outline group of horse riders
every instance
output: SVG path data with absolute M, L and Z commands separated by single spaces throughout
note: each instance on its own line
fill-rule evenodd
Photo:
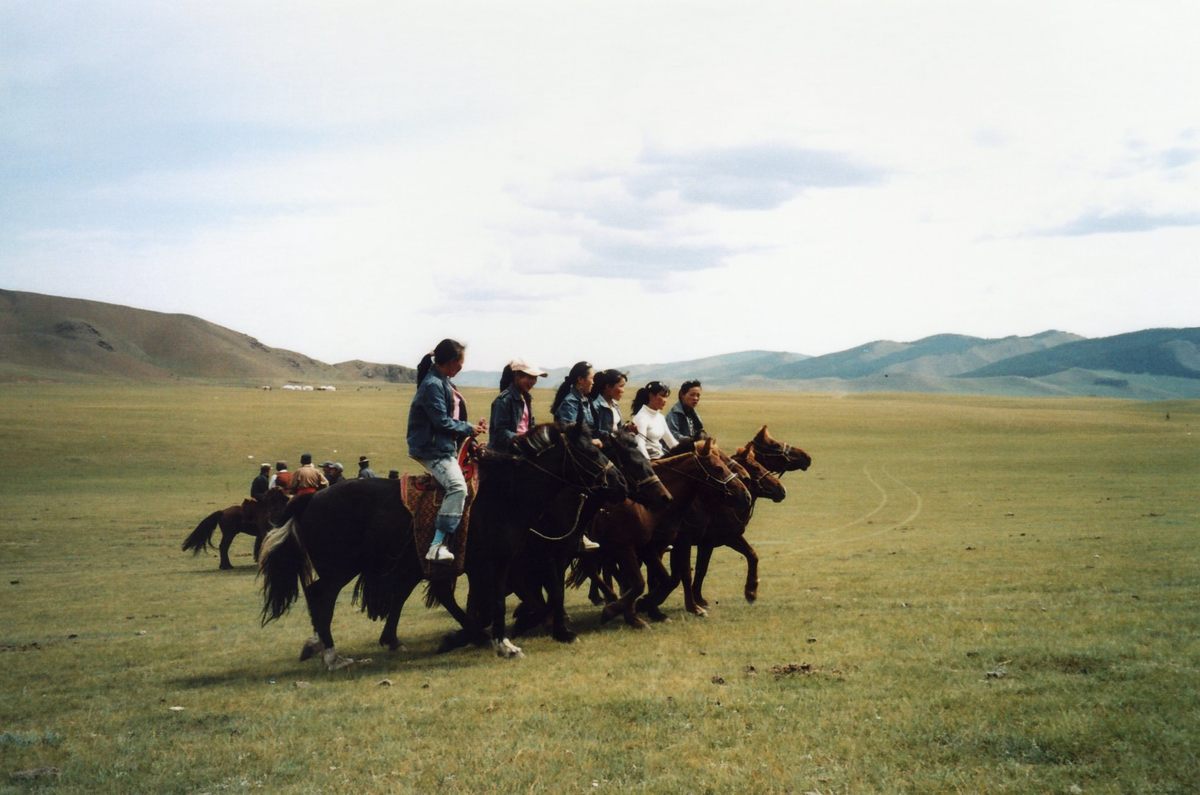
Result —
M 281 460 L 276 462 L 274 475 L 270 475 L 272 467 L 269 463 L 260 463 L 259 474 L 251 481 L 250 498 L 258 500 L 262 500 L 270 489 L 278 487 L 290 496 L 297 496 L 310 493 L 348 480 L 344 477 L 344 467 L 340 462 L 326 461 L 321 464 L 319 469 L 313 464 L 311 454 L 305 452 L 301 457 L 301 467 L 294 472 L 290 471 L 286 462 Z M 378 477 L 371 468 L 369 458 L 365 455 L 359 457 L 357 480 Z M 391 470 L 388 478 L 395 479 L 399 478 L 399 471 Z
M 435 523 L 434 536 L 424 558 L 434 563 L 451 563 L 455 558 L 446 541 L 459 528 L 467 495 L 467 483 L 458 458 L 460 441 L 489 433 L 489 448 L 507 451 L 514 440 L 535 426 L 531 392 L 539 377 L 547 377 L 547 372 L 519 358 L 504 367 L 499 384 L 500 393 L 492 402 L 489 421 L 468 422 L 465 402 L 451 380 L 464 366 L 465 346 L 453 339 L 444 339 L 418 364 L 416 390 L 409 411 L 407 437 L 409 452 L 433 477 L 445 492 Z M 588 361 L 576 362 L 559 386 L 550 410 L 556 422 L 567 425 L 584 423 L 596 438 L 622 429 L 635 432 L 640 452 L 650 461 L 660 458 L 683 441 L 700 439 L 705 428 L 696 408 L 702 394 L 700 381 L 687 381 L 681 386 L 678 403 L 667 413 L 663 413 L 672 390 L 667 385 L 655 380 L 638 389 L 633 400 L 631 420 L 625 421 L 619 405 L 627 382 L 627 375 L 611 368 L 597 372 Z M 597 546 L 584 535 L 580 541 L 585 550 Z

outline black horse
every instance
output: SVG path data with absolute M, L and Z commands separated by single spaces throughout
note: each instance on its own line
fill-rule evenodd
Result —
M 370 619 L 387 618 L 378 643 L 391 649 L 399 648 L 397 628 L 402 607 L 424 575 L 412 531 L 412 516 L 403 504 L 398 483 L 385 479 L 356 480 L 291 501 L 283 515 L 284 525 L 267 536 L 260 563 L 264 579 L 263 624 L 284 614 L 303 590 L 315 634 L 302 648 L 301 660 L 320 650 L 330 671 L 352 662 L 337 654 L 330 629 L 337 594 L 357 576 L 355 596 Z M 494 594 L 498 586 L 507 588 L 507 567 L 512 555 L 494 552 L 506 548 L 499 538 L 514 523 L 532 523 L 541 515 L 565 516 L 579 494 L 592 490 L 625 493 L 625 484 L 619 473 L 581 431 L 544 424 L 528 432 L 519 446 L 521 455 L 492 454 L 481 460 L 481 482 L 471 514 L 467 564 L 472 577 L 472 601 L 478 594 Z M 454 596 L 454 577 L 431 579 L 429 594 L 463 626 L 462 638 L 478 642 L 491 612 L 476 610 L 474 620 L 461 610 Z M 491 637 L 502 657 L 520 652 L 504 637 L 502 621 Z M 500 597 L 500 613 L 503 618 L 503 591 Z
M 576 636 L 569 623 L 564 604 L 565 574 L 568 566 L 577 554 L 580 533 L 604 505 L 600 498 L 591 498 L 583 505 L 573 526 L 555 527 L 544 521 L 530 529 L 531 536 L 526 541 L 525 554 L 515 559 L 511 579 L 513 589 L 520 601 L 516 611 L 513 633 L 518 636 L 549 622 L 552 637 L 562 642 L 572 642 Z M 662 510 L 671 500 L 671 496 L 638 446 L 636 435 L 622 430 L 604 437 L 602 450 L 620 469 L 630 487 L 628 497 L 651 510 Z
M 586 427 L 580 424 L 567 429 L 566 456 L 558 455 L 547 434 L 554 426 L 542 426 L 514 441 L 513 467 L 507 472 L 489 471 L 491 465 L 483 459 L 480 486 L 471 515 L 471 526 L 467 541 L 466 568 L 469 583 L 468 612 L 472 622 L 444 639 L 444 651 L 469 642 L 480 642 L 483 630 L 490 626 L 491 643 L 501 657 L 523 657 L 523 653 L 507 637 L 505 598 L 510 591 L 511 575 L 516 566 L 530 592 L 544 582 L 549 587 L 554 608 L 557 638 L 566 641 L 573 639 L 562 605 L 562 579 L 560 573 L 556 597 L 552 580 L 543 581 L 537 574 L 552 557 L 547 557 L 544 545 L 569 545 L 577 543 L 580 520 L 590 502 L 620 502 L 629 494 L 625 475 L 593 443 Z M 512 479 L 522 477 L 539 493 L 521 497 Z M 552 528 L 557 535 L 548 539 L 538 539 L 529 528 Z M 629 461 L 618 456 L 618 460 L 629 465 Z

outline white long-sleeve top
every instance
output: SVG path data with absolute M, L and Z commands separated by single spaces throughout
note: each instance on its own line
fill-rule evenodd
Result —
M 668 449 L 675 447 L 678 443 L 677 439 L 671 434 L 663 414 L 644 404 L 633 417 L 633 421 L 637 428 L 638 433 L 637 442 L 641 451 L 648 459 L 653 460 L 663 457 Z M 666 448 L 662 445 L 666 442 Z

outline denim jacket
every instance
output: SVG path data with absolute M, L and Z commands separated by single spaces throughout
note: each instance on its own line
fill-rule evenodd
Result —
M 614 412 L 602 395 L 599 395 L 591 401 L 596 424 L 594 429 L 597 436 L 604 434 L 610 434 L 614 432 L 615 420 Z
M 407 431 L 407 439 L 410 456 L 422 460 L 436 459 L 455 455 L 459 438 L 471 435 L 473 427 L 470 423 L 454 418 L 452 414 L 454 406 L 452 383 L 433 366 L 416 390 L 410 406 Z
M 493 449 L 507 451 L 511 442 L 517 435 L 517 428 L 525 408 L 526 398 L 515 385 L 511 385 L 492 401 L 488 431 L 489 435 L 488 446 Z M 529 425 L 531 428 L 535 423 L 531 406 Z
M 581 395 L 576 388 L 572 387 L 562 401 L 555 413 L 555 420 L 564 425 L 574 425 L 581 415 L 583 420 L 590 430 L 597 428 L 591 401 Z
M 694 410 L 689 413 L 681 402 L 677 402 L 666 416 L 666 423 L 673 436 L 680 440 L 696 439 L 704 427 L 699 415 Z

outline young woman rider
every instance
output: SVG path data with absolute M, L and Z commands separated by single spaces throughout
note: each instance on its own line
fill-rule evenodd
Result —
M 507 451 L 512 441 L 535 424 L 532 409 L 531 390 L 539 378 L 546 376 L 546 372 L 521 359 L 515 359 L 505 366 L 500 379 L 500 393 L 491 404 L 489 431 L 489 448 Z
M 666 404 L 671 392 L 669 387 L 657 381 L 651 381 L 637 391 L 633 403 L 634 414 L 633 419 L 638 435 L 638 444 L 647 458 L 654 460 L 662 457 L 679 443 L 667 426 L 665 418 L 661 412 Z
M 690 439 L 695 440 L 700 438 L 704 430 L 704 424 L 696 411 L 696 407 L 701 397 L 701 383 L 697 380 L 684 381 L 680 389 L 678 401 L 667 414 L 666 419 L 667 426 L 674 436 L 681 441 Z
M 595 375 L 590 397 L 596 422 L 596 434 L 608 434 L 620 429 L 622 425 L 622 417 L 619 405 L 627 380 L 626 374 L 614 369 L 606 369 Z
M 418 386 L 410 406 L 407 433 L 409 454 L 425 468 L 446 491 L 435 524 L 435 534 L 426 556 L 427 560 L 442 563 L 453 562 L 454 556 L 444 544 L 446 537 L 455 533 L 461 521 L 467 490 L 465 478 L 457 459 L 458 441 L 487 432 L 487 421 L 481 420 L 475 427 L 465 420 L 465 408 L 461 397 L 449 379 L 461 372 L 464 362 L 465 346 L 451 339 L 444 339 L 422 359 L 417 369 Z

